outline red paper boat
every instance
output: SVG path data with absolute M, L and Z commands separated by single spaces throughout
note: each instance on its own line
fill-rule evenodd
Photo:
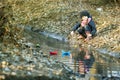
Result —
M 56 51 L 52 51 L 51 50 L 50 55 L 57 55 L 58 52 Z

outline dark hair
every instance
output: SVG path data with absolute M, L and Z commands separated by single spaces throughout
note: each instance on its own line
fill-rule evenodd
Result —
M 82 18 L 84 16 L 90 17 L 90 13 L 86 10 L 82 11 L 80 13 L 80 18 Z

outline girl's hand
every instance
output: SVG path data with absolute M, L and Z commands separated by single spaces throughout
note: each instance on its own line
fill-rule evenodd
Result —
M 88 24 L 91 20 L 91 18 L 88 18 Z
M 82 27 L 86 26 L 86 24 L 82 22 L 81 25 Z

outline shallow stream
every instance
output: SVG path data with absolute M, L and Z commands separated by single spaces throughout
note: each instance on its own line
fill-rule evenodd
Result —
M 73 79 L 70 80 L 75 80 L 72 78 L 76 78 L 74 79 L 78 80 L 120 80 L 120 59 L 116 57 L 110 55 L 106 53 L 106 50 L 97 50 L 93 49 L 90 45 L 87 47 L 81 45 L 73 44 L 63 40 L 64 37 L 57 35 L 50 36 L 48 36 L 52 34 L 47 34 L 47 36 L 43 34 L 29 31 L 27 31 L 27 35 L 28 34 L 31 36 L 25 35 L 24 35 L 27 39 L 28 41 L 24 43 L 22 42 L 23 47 L 21 47 L 21 52 L 16 52 L 19 50 L 15 49 L 13 54 L 9 52 L 10 53 L 4 53 L 0 52 L 0 62 L 1 62 L 0 74 L 4 73 L 5 74 L 10 75 L 23 76 L 23 79 L 25 75 L 36 76 L 40 76 L 47 75 L 48 77 L 53 76 L 54 76 L 53 73 L 58 74 L 62 73 L 63 75 L 61 76 L 65 77 L 69 77 L 68 76 Z M 34 45 L 36 46 L 36 48 L 31 46 Z M 62 80 L 69 80 L 67 79 L 59 79 Z M 57 36 L 57 40 L 56 37 L 53 36 Z M 61 78 L 60 74 L 59 77 L 60 78 Z M 62 66 L 59 65 L 63 64 L 62 65 Z M 99 52 L 101 51 L 102 53 Z M 67 71 L 68 73 L 65 72 Z M 54 52 L 54 56 L 53 54 Z
M 49 53 L 51 51 L 56 51 L 59 53 L 56 55 L 50 55 L 50 58 L 54 58 L 52 59 L 63 63 L 66 65 L 72 70 L 71 73 L 74 73 L 74 77 L 78 80 L 82 78 L 84 80 L 120 80 L 120 59 L 114 57 L 107 54 L 103 54 L 96 51 L 96 50 L 89 48 L 91 47 L 86 48 L 82 47 L 75 48 L 71 47 L 69 43 L 61 41 L 51 38 L 47 36 L 48 37 L 42 37 L 40 41 L 43 41 L 41 45 L 42 45 L 43 48 L 44 46 L 44 52 Z M 62 58 L 62 53 L 63 49 L 65 53 L 66 52 L 70 51 L 71 56 L 67 55 L 63 57 Z

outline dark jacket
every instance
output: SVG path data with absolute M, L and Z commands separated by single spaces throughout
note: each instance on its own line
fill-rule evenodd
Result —
M 91 20 L 88 24 L 87 26 L 88 26 L 86 30 L 91 31 L 89 32 L 93 35 L 95 35 L 95 34 L 97 30 L 96 31 L 96 26 L 93 20 L 91 14 L 90 16 L 89 12 L 85 11 L 82 11 L 80 14 L 80 18 L 84 17 L 82 16 L 88 16 L 86 17 L 91 18 Z M 72 31 L 76 31 L 81 25 L 81 21 L 80 23 L 75 24 L 73 27 Z

